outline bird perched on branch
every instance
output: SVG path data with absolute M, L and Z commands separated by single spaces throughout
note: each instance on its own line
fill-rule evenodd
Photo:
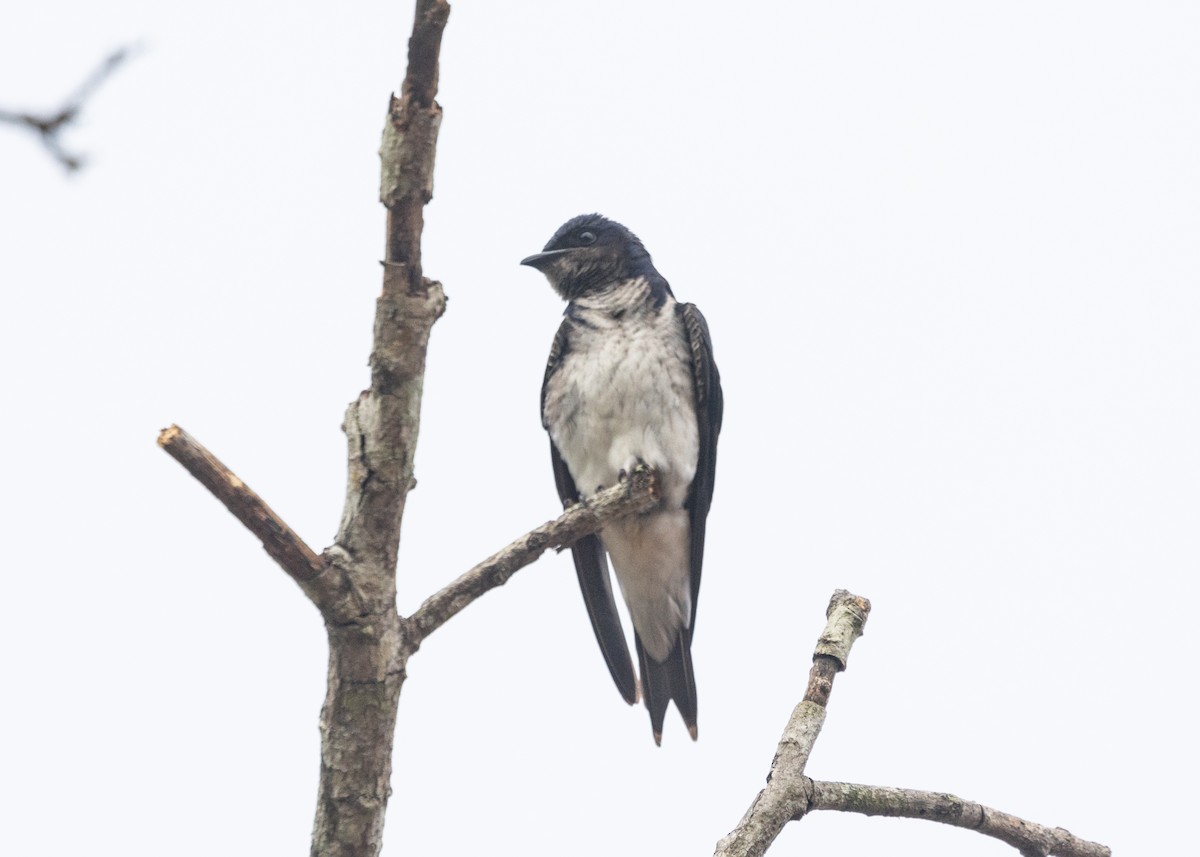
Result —
M 594 214 L 578 216 L 561 226 L 542 251 L 521 261 L 543 273 L 568 305 L 551 350 L 542 388 L 542 419 L 551 439 L 551 457 L 559 495 L 566 506 L 585 500 L 644 464 L 656 471 L 663 502 L 651 513 L 623 518 L 574 544 L 572 551 L 580 585 L 595 634 L 614 681 L 627 703 L 636 703 L 639 690 L 613 596 L 606 560 L 610 559 L 631 617 L 641 677 L 640 689 L 659 745 L 667 704 L 673 699 L 693 739 L 697 737 L 697 696 L 690 652 L 702 566 L 706 519 L 711 503 L 723 400 L 706 321 L 694 304 L 678 303 L 639 239 L 623 225 Z

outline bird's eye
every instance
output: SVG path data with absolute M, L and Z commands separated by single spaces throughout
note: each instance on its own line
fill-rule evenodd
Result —
M 581 245 L 589 245 L 595 243 L 597 237 L 595 233 L 590 231 L 583 231 L 576 236 Z

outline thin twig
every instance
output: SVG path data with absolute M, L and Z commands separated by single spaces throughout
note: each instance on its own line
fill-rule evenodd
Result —
M 535 561 L 548 549 L 562 550 L 581 538 L 600 530 L 605 523 L 620 517 L 650 511 L 660 502 L 655 474 L 650 470 L 639 466 L 628 480 L 597 494 L 587 502 L 571 506 L 558 519 L 546 523 L 523 536 L 470 570 L 429 598 L 407 621 L 410 645 L 415 649 L 427 637 L 478 597 L 508 581 L 514 573 Z

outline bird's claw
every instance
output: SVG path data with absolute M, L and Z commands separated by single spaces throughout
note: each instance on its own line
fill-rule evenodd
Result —
M 639 457 L 632 465 L 629 469 L 621 469 L 618 474 L 618 483 L 627 483 L 632 475 L 638 475 L 649 472 L 650 468 Z
M 564 500 L 563 503 L 564 512 L 576 507 L 577 506 L 587 506 L 587 499 L 577 494 L 573 499 Z

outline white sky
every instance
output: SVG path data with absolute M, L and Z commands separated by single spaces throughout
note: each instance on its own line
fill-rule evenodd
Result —
M 412 660 L 401 703 L 386 853 L 708 854 L 753 799 L 804 679 L 830 591 L 840 586 L 873 599 L 875 613 L 836 689 L 811 776 L 949 791 L 1138 854 L 1174 853 L 1190 840 L 1200 554 L 1200 287 L 1200 7 L 1190 3 L 697 3 L 456 2 L 444 42 L 436 200 L 427 210 L 426 273 L 445 282 L 450 309 L 433 333 L 417 473 L 401 543 L 400 610 L 558 510 L 537 404 L 543 364 L 562 307 L 539 274 L 516 265 L 570 216 L 596 209 L 638 231 L 680 299 L 699 303 L 711 324 L 728 403 L 695 644 L 702 740 L 692 745 L 673 710 L 657 750 L 644 711 L 622 705 L 593 639 L 567 556 L 547 558 L 440 630 Z M 326 644 L 317 612 L 231 516 L 154 445 L 157 429 L 177 421 L 220 456 L 319 550 L 335 533 L 345 484 L 341 413 L 363 385 L 383 234 L 375 155 L 388 94 L 402 79 L 412 4 L 46 2 L 11 5 L 0 30 L 0 106 L 52 108 L 113 47 L 136 40 L 145 50 L 102 89 L 69 141 L 92 160 L 73 180 L 17 131 L 0 127 L 3 419 L 6 619 L 0 625 L 5 747 L 0 797 L 20 854 L 306 854 L 315 794 Z M 1015 854 L 977 835 L 924 823 L 823 815 L 789 826 L 771 853 Z

